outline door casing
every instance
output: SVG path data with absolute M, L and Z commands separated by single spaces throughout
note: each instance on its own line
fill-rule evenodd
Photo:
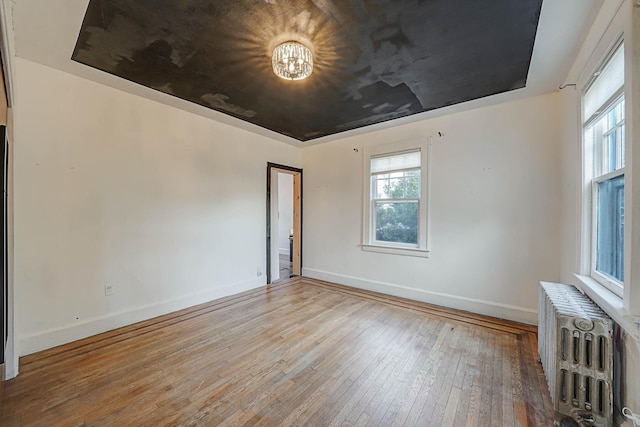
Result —
M 303 177 L 303 170 L 298 168 L 269 162 L 267 165 L 267 186 L 266 209 L 267 218 L 266 246 L 267 259 L 266 264 L 266 276 L 267 284 L 271 283 L 272 273 L 271 269 L 272 255 L 271 241 L 272 237 L 272 213 L 273 211 L 272 202 L 277 203 L 277 198 L 272 197 L 272 177 L 277 173 L 285 173 L 293 176 L 293 238 L 292 275 L 301 275 L 302 267 L 302 199 Z

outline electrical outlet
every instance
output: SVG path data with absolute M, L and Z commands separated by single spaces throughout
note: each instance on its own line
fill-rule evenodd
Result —
M 114 295 L 114 290 L 113 285 L 108 284 L 104 286 L 104 290 L 105 296 L 109 296 Z

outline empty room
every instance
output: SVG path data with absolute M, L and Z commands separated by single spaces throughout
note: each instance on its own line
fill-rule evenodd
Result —
M 0 426 L 640 426 L 640 171 L 640 35 L 640 0 L 619 0 L 0 0 L 0 132 L 3 142 L 4 212 Z

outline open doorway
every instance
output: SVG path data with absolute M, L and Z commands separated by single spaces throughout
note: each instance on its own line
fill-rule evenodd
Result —
M 301 274 L 302 256 L 302 170 L 278 164 L 268 163 L 267 170 L 267 283 L 290 278 Z

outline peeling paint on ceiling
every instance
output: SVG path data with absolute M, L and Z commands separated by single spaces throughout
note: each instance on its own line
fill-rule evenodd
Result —
M 306 141 L 328 135 L 525 87 L 541 8 L 542 0 L 494 0 L 487 2 L 472 0 L 237 0 L 233 1 L 191 0 L 90 0 L 72 58 L 76 61 L 143 85 L 227 114 L 301 141 Z M 303 40 L 310 44 L 314 54 L 314 72 L 307 80 L 286 81 L 275 76 L 271 68 L 271 50 L 279 43 L 290 39 Z

